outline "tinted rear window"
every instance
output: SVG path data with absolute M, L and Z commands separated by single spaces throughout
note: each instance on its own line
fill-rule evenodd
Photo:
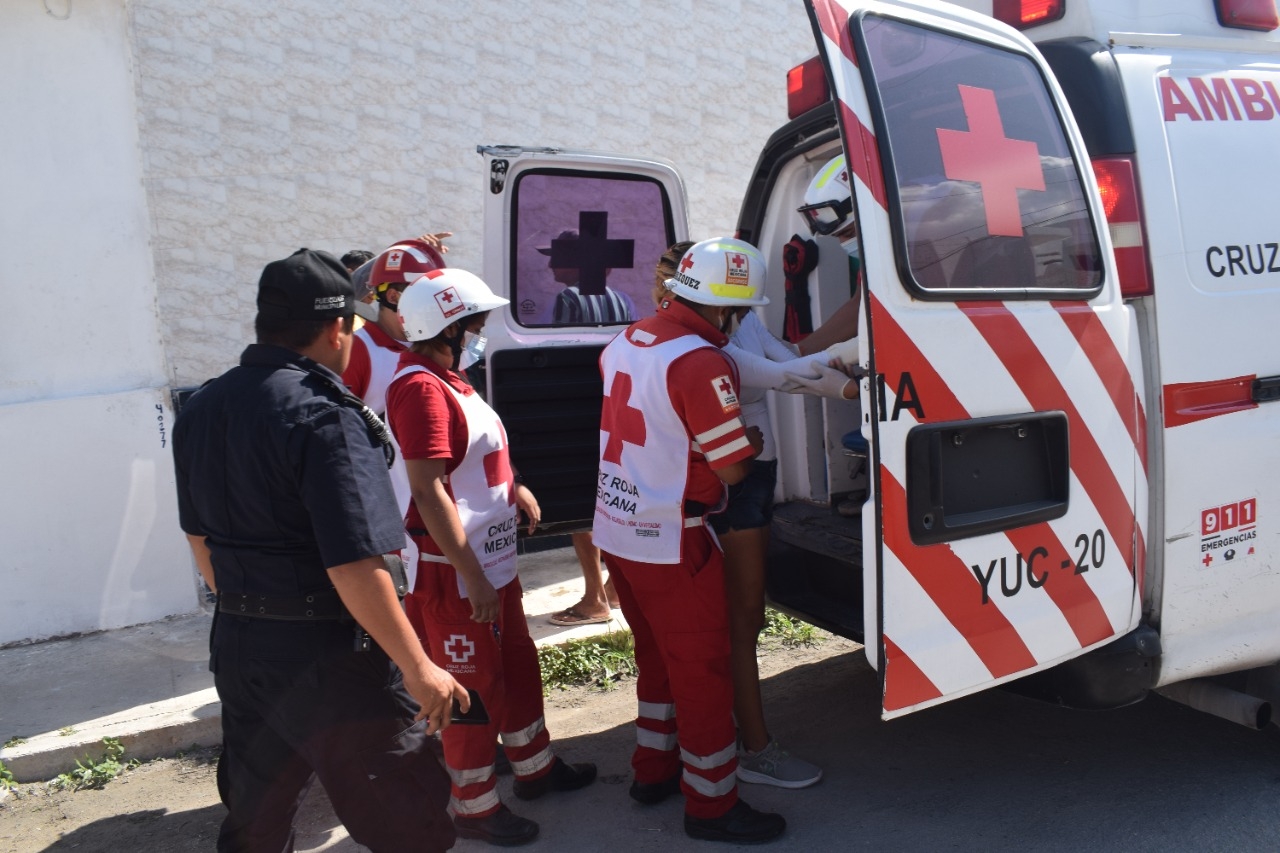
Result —
M 1014 290 L 1060 297 L 1065 289 L 1086 296 L 1101 284 L 1101 249 L 1093 229 L 1080 176 L 1057 111 L 1036 65 L 1026 56 L 899 21 L 867 15 L 863 27 L 870 68 L 883 108 L 881 151 L 896 180 L 900 267 L 910 271 L 909 286 L 925 294 L 1006 290 L 998 298 L 1009 298 Z

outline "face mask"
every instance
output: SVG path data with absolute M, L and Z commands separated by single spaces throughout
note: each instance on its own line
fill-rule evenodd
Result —
M 483 359 L 488 339 L 481 334 L 468 331 L 464 333 L 462 350 L 459 359 L 459 370 L 465 370 L 474 365 Z

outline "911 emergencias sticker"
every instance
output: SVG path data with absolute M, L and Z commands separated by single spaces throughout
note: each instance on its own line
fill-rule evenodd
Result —
M 1257 498 L 1251 498 L 1201 511 L 1201 563 L 1205 569 L 1221 564 L 1239 562 L 1254 556 L 1257 533 Z

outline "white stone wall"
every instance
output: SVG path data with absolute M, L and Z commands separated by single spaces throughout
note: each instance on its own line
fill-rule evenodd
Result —
M 178 528 L 168 436 L 172 428 L 149 242 L 151 227 L 143 187 L 127 17 L 122 0 L 28 0 L 0 3 L 0 279 L 6 321 L 0 349 L 0 644 L 141 623 L 197 608 L 190 554 Z
M 799 0 L 545 0 L 538 2 L 439 0 L 419 4 L 374 0 L 206 0 L 130 0 L 129 8 L 146 190 L 154 222 L 152 242 L 165 344 L 177 385 L 196 384 L 230 366 L 251 336 L 256 278 L 263 264 L 303 245 L 333 251 L 380 247 L 424 230 L 453 230 L 451 264 L 479 271 L 482 256 L 481 209 L 486 182 L 476 144 L 546 145 L 658 156 L 674 161 L 688 184 L 693 236 L 733 231 L 743 190 L 764 140 L 785 121 L 786 69 L 816 52 L 807 19 Z

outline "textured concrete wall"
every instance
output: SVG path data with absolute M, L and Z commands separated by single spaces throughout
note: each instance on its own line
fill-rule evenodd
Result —
M 479 271 L 482 257 L 481 208 L 486 182 L 476 144 L 548 145 L 660 156 L 676 162 L 688 185 L 693 235 L 731 231 L 751 168 L 766 137 L 785 120 L 785 72 L 815 50 L 802 4 L 780 0 L 642 0 L 531 2 L 436 0 L 416 6 L 385 0 L 283 0 L 268 5 L 254 0 L 133 0 L 130 9 L 145 183 L 154 221 L 153 246 L 166 348 L 179 385 L 197 383 L 225 369 L 250 339 L 255 279 L 263 264 L 303 245 L 330 250 L 374 249 L 424 230 L 454 230 L 450 263 Z

